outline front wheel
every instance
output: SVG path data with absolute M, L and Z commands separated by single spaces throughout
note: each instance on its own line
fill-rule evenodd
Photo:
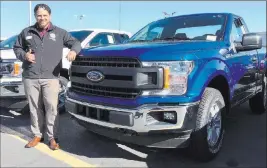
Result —
M 260 92 L 249 100 L 249 104 L 252 112 L 255 114 L 261 114 L 266 112 L 267 110 L 267 95 L 266 91 L 267 83 L 267 78 L 265 75 L 263 78 L 262 87 L 262 91 Z
M 225 104 L 224 99 L 221 93 L 217 89 L 211 88 L 206 88 L 202 97 L 199 107 L 197 115 L 196 124 L 196 129 L 192 132 L 191 137 L 189 148 L 190 154 L 196 159 L 200 161 L 208 161 L 213 159 L 219 152 L 221 148 L 223 139 L 224 131 L 224 118 Z

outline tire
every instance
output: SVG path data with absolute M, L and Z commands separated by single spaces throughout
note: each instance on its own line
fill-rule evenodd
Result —
M 60 81 L 60 85 L 63 86 L 64 89 L 59 93 L 59 97 L 58 112 L 60 113 L 64 113 L 65 111 L 65 104 L 64 106 L 65 102 L 65 90 L 67 86 L 68 82 L 68 81 L 69 80 L 64 77 L 60 76 L 59 81 Z
M 249 100 L 249 105 L 252 112 L 252 113 L 257 114 L 262 114 L 266 112 L 267 110 L 267 95 L 266 91 L 267 85 L 267 79 L 266 74 L 263 78 L 262 87 L 262 91 L 258 93 L 253 97 Z
M 213 88 L 206 88 L 202 96 L 197 114 L 196 125 L 196 129 L 192 133 L 190 138 L 189 151 L 190 155 L 195 159 L 199 161 L 204 161 L 204 162 L 212 160 L 221 150 L 224 134 L 224 124 L 225 104 L 224 99 L 221 93 L 217 90 Z M 211 140 L 208 140 L 209 135 L 215 135 L 215 134 L 209 134 L 208 130 L 213 130 L 209 128 L 217 128 L 215 127 L 211 127 L 214 122 L 215 121 L 219 131 L 216 135 L 213 143 Z M 211 114 L 216 119 L 218 119 L 217 122 L 214 120 L 209 120 L 212 119 Z

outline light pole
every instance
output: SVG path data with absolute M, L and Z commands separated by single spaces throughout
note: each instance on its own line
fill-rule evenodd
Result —
M 172 12 L 171 15 L 166 12 L 163 12 L 163 14 L 165 15 L 165 19 L 166 18 L 170 16 L 172 16 L 177 12 Z
M 30 0 L 29 2 L 29 26 L 31 26 L 32 20 L 32 11 L 31 6 L 32 4 Z
M 84 14 L 80 14 L 82 15 L 73 15 L 79 20 L 79 24 L 81 28 L 82 20 L 86 15 Z
M 120 32 L 121 22 L 121 0 L 119 2 L 119 30 Z

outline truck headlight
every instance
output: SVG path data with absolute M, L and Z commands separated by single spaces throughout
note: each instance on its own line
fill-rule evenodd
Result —
M 164 70 L 164 88 L 161 90 L 156 90 L 144 91 L 142 95 L 181 95 L 186 93 L 187 89 L 187 83 L 189 74 L 192 72 L 194 66 L 194 62 L 192 61 L 168 61 L 164 62 L 142 62 L 143 67 L 162 67 Z
M 10 77 L 20 77 L 22 73 L 22 62 L 18 61 L 16 62 L 1 62 L 0 65 L 0 75 Z

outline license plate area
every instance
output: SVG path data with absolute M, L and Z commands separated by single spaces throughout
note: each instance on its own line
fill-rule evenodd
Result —
M 77 107 L 77 114 L 80 115 L 93 119 L 106 122 L 120 125 L 125 126 L 133 126 L 133 114 L 131 113 L 126 112 L 114 111 L 102 109 L 97 108 L 93 107 L 89 107 L 82 105 L 78 104 Z

